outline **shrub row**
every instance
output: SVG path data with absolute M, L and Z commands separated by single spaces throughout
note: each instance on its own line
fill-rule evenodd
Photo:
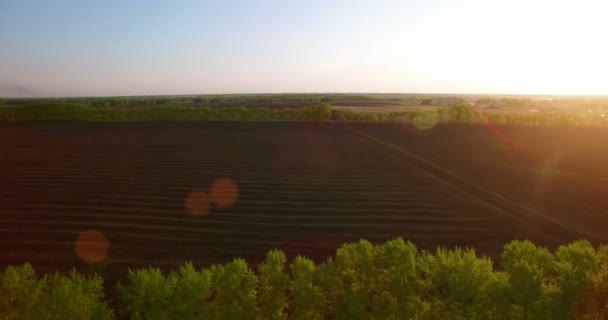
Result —
M 428 128 L 442 122 L 452 122 L 472 124 L 489 123 L 500 125 L 568 126 L 581 127 L 591 127 L 608 126 L 608 118 L 599 114 L 555 112 L 530 113 L 510 112 L 491 112 L 480 114 L 468 105 L 458 105 L 447 108 L 382 113 L 370 112 L 359 112 L 345 109 L 333 110 L 326 104 L 310 107 L 279 109 L 234 107 L 222 108 L 168 106 L 145 109 L 102 109 L 74 103 L 42 103 L 8 107 L 0 107 L 0 121 L 63 121 L 67 122 L 108 121 L 226 121 L 328 121 L 332 120 L 342 122 L 401 122 L 410 123 L 421 129 Z
M 359 112 L 346 109 L 334 110 L 334 117 L 337 121 L 356 122 L 408 122 L 423 125 L 427 125 L 436 124 L 440 122 L 478 123 L 481 121 L 479 116 L 475 110 L 468 106 L 464 105 L 456 105 L 448 108 L 436 108 L 432 109 L 392 112 Z
M 104 298 L 102 278 L 98 276 L 86 277 L 74 271 L 66 275 L 57 273 L 40 277 L 36 275 L 31 265 L 26 264 L 18 267 L 8 266 L 0 276 L 0 319 L 105 319 L 111 319 L 115 317 Z
M 43 104 L 9 107 L 0 107 L 0 121 L 63 121 L 67 122 L 110 121 L 198 121 L 205 120 L 272 121 L 277 120 L 300 121 L 326 121 L 331 119 L 331 110 L 328 104 L 310 107 L 287 109 L 248 108 L 239 107 L 223 108 L 195 108 L 175 106 L 158 107 L 147 109 L 99 109 L 80 104 L 64 104 Z
M 485 115 L 490 122 L 497 125 L 517 125 L 540 126 L 567 127 L 603 127 L 608 126 L 608 118 L 604 115 L 599 114 L 556 112 L 523 113 L 511 112 L 490 112 L 485 114 Z
M 253 270 L 242 259 L 197 270 L 190 262 L 168 273 L 155 268 L 130 270 L 125 281 L 117 285 L 116 298 L 119 308 L 116 313 L 134 319 L 471 319 L 605 319 L 608 315 L 608 246 L 596 248 L 584 240 L 559 247 L 553 252 L 527 241 L 513 241 L 505 246 L 499 267 L 495 269 L 491 260 L 477 255 L 473 249 L 439 249 L 434 252 L 419 251 L 413 243 L 395 239 L 376 246 L 365 240 L 341 246 L 333 257 L 320 264 L 301 256 L 288 263 L 283 251 L 269 251 L 264 261 Z M 103 299 L 101 278 L 95 276 L 86 278 L 74 272 L 66 276 L 57 274 L 37 278 L 29 265 L 8 268 L 0 276 L 0 319 L 109 319 L 115 315 Z
M 415 126 L 423 128 L 430 127 L 441 122 L 451 122 L 471 124 L 491 123 L 497 125 L 519 125 L 544 126 L 589 127 L 597 127 L 608 126 L 608 117 L 595 113 L 545 112 L 533 113 L 511 112 L 488 112 L 480 113 L 469 106 L 465 105 L 457 105 L 447 108 L 442 108 L 396 112 L 388 112 L 384 113 L 374 112 L 358 112 L 344 109 L 338 110 L 334 110 L 334 117 L 337 121 L 354 122 L 402 122 L 411 123 Z

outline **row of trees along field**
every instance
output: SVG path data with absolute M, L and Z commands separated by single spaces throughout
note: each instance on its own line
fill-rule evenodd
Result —
M 64 98 L 54 99 L 50 98 L 32 99 L 0 99 L 0 105 L 15 105 L 48 104 L 77 103 L 99 108 L 147 107 L 175 105 L 191 106 L 220 105 L 230 105 L 235 106 L 257 104 L 306 103 L 315 104 L 326 103 L 349 102 L 365 103 L 390 102 L 406 105 L 436 105 L 447 106 L 465 102 L 462 98 L 440 97 L 408 96 L 399 95 L 397 98 L 390 95 L 377 97 L 361 95 L 332 94 L 284 94 L 282 95 L 220 95 L 198 96 L 122 97 L 87 98 Z
M 426 128 L 431 127 L 439 123 L 447 123 L 452 122 L 456 123 L 475 124 L 516 125 L 547 126 L 588 127 L 595 127 L 608 126 L 608 118 L 605 114 L 572 112 L 545 112 L 533 113 L 511 112 L 489 112 L 479 111 L 467 105 L 456 105 L 451 107 L 395 112 L 361 112 L 345 109 L 333 110 L 335 121 L 354 122 L 405 122 Z
M 90 106 L 98 108 L 111 107 L 118 108 L 122 107 L 143 106 L 148 106 L 191 105 L 221 104 L 232 103 L 236 106 L 240 104 L 271 103 L 297 102 L 324 103 L 328 103 L 338 100 L 351 97 L 351 96 L 336 96 L 316 94 L 284 94 L 282 95 L 219 95 L 197 96 L 163 96 L 155 97 L 151 96 L 139 97 L 114 97 L 92 98 L 60 98 L 56 99 L 52 98 L 28 99 L 0 99 L 0 105 L 17 105 L 22 106 L 26 105 L 55 104 L 76 103 Z M 351 98 L 357 99 L 356 95 Z
M 299 255 L 289 263 L 282 251 L 274 250 L 267 253 L 265 260 L 253 270 L 243 259 L 199 269 L 189 262 L 167 273 L 155 268 L 130 270 L 126 279 L 117 285 L 114 298 L 116 310 L 111 309 L 103 293 L 101 277 L 94 275 L 84 276 L 74 271 L 66 275 L 60 274 L 37 276 L 30 265 L 8 266 L 0 276 L 0 319 L 110 319 L 121 316 L 137 319 L 606 319 L 608 315 L 608 246 L 594 247 L 584 240 L 558 247 L 554 252 L 527 241 L 513 241 L 504 247 L 500 263 L 496 268 L 490 259 L 478 256 L 473 249 L 438 249 L 434 252 L 421 251 L 413 244 L 398 238 L 376 246 L 365 240 L 343 245 L 334 256 L 319 264 Z
M 579 98 L 538 98 L 534 99 L 528 98 L 483 98 L 478 100 L 479 104 L 485 107 L 493 109 L 520 109 L 524 110 L 533 109 L 564 110 L 578 111 L 582 110 L 587 111 L 588 109 L 597 110 L 608 110 L 608 98 L 595 98 L 591 99 Z
M 96 99 L 88 101 L 88 104 L 94 107 L 117 107 L 140 106 L 155 106 L 178 105 L 202 105 L 223 104 L 230 103 L 235 105 L 242 104 L 271 103 L 298 102 L 323 103 L 332 101 L 331 97 L 319 97 L 293 96 L 285 97 L 281 96 L 277 97 L 273 96 L 259 96 L 245 97 L 247 96 L 225 97 L 221 96 L 215 97 L 205 97 L 200 96 L 196 97 L 157 98 L 144 98 L 140 99 L 126 98 Z
M 101 109 L 79 104 L 41 104 L 13 107 L 0 108 L 0 121 L 61 121 L 74 122 L 117 121 L 192 121 L 215 120 L 232 120 L 271 121 L 275 120 L 292 121 L 328 121 L 331 117 L 331 108 L 325 104 L 309 107 L 285 109 L 250 108 L 239 107 L 221 108 L 195 108 L 176 106 L 159 107 L 147 109 Z
M 228 107 L 224 108 L 190 107 L 171 105 L 144 109 L 122 108 L 95 108 L 84 104 L 72 103 L 43 103 L 18 106 L 0 107 L 0 121 L 65 121 L 69 122 L 122 121 L 196 121 L 215 120 L 254 121 L 327 121 L 350 122 L 389 122 L 410 123 L 421 128 L 429 128 L 439 123 L 450 122 L 473 124 L 488 123 L 500 125 L 568 126 L 579 127 L 596 127 L 608 125 L 608 118 L 605 114 L 593 113 L 549 112 L 530 113 L 512 112 L 480 112 L 467 105 L 458 105 L 450 107 L 397 112 L 361 112 L 344 109 L 332 109 L 327 103 L 308 107 L 276 109 L 262 108 Z

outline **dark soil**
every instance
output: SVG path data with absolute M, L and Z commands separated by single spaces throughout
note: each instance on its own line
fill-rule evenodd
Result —
M 497 127 L 454 125 L 441 125 L 429 130 L 417 130 L 410 126 L 385 124 L 373 125 L 353 125 L 385 142 L 392 143 L 448 170 L 469 182 L 491 190 L 561 221 L 564 225 L 583 228 L 603 237 L 605 242 L 608 237 L 608 128 L 552 128 L 530 127 Z
M 377 242 L 400 236 L 425 249 L 433 249 L 439 246 L 475 246 L 479 252 L 497 257 L 505 243 L 513 239 L 529 239 L 544 245 L 553 246 L 584 237 L 566 228 L 531 220 L 480 199 L 387 147 L 356 134 L 348 128 L 353 127 L 396 144 L 468 179 L 514 199 L 598 231 L 604 231 L 606 223 L 607 132 L 581 129 L 555 130 L 544 128 L 507 129 L 520 146 L 516 150 L 499 142 L 482 126 L 441 126 L 423 132 L 397 125 L 357 125 L 306 123 L 205 122 L 201 123 L 141 123 L 38 125 L 4 125 L 0 127 L 0 267 L 29 261 L 42 272 L 72 268 L 101 271 L 108 279 L 117 279 L 129 267 L 147 266 L 172 267 L 189 260 L 200 266 L 224 262 L 236 257 L 243 257 L 254 263 L 261 260 L 265 252 L 274 248 L 284 249 L 289 257 L 304 254 L 320 262 L 343 243 L 365 238 Z M 238 187 L 236 201 L 232 206 L 210 204 L 210 213 L 194 216 L 187 213 L 185 201 L 191 191 L 208 191 L 213 182 L 220 178 L 229 179 Z M 106 264 L 88 267 L 78 260 L 73 248 L 80 231 L 98 229 L 111 243 Z M 538 176 L 525 168 L 538 168 L 559 151 L 559 160 L 549 163 L 568 176 L 545 178 L 539 188 Z

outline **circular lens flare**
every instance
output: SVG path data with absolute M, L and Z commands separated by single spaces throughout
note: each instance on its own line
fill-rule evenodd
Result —
M 210 196 L 211 200 L 216 207 L 221 208 L 226 208 L 234 205 L 238 197 L 239 189 L 236 183 L 232 179 L 228 178 L 219 178 L 214 181 L 211 186 L 210 191 Z
M 412 125 L 418 130 L 428 130 L 433 128 L 437 125 L 439 121 L 438 116 L 433 113 L 434 114 L 430 114 L 422 116 L 415 116 L 412 120 Z
M 208 214 L 210 210 L 210 203 L 209 198 L 206 192 L 200 190 L 196 190 L 188 193 L 186 197 L 184 205 L 186 210 L 190 215 L 197 216 L 203 216 Z
M 106 237 L 99 230 L 88 230 L 86 231 L 80 232 L 75 244 L 74 251 L 79 258 L 86 264 L 92 264 L 102 262 L 107 258 L 110 245 L 110 243 Z

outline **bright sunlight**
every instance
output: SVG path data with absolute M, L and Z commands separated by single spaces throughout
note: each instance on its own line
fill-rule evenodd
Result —
M 530 94 L 559 94 L 590 95 L 606 93 L 608 89 L 606 78 L 608 73 L 608 43 L 605 38 L 608 22 L 604 16 L 608 8 L 608 3 L 601 1 L 542 1 L 495 1 L 481 2 L 465 6 L 454 4 L 452 10 L 446 10 L 425 24 L 416 40 L 420 49 L 416 54 L 417 58 L 423 61 L 421 73 L 438 81 L 449 81 L 460 87 L 463 91 Z

